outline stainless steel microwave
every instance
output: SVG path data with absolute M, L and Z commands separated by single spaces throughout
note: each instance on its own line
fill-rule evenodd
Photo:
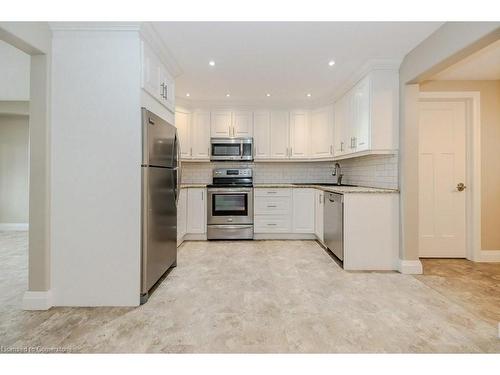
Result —
M 253 161 L 253 138 L 248 137 L 246 138 L 211 138 L 211 151 L 210 160 L 215 161 Z

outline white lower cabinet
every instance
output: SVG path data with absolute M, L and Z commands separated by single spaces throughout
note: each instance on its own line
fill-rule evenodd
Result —
M 202 188 L 184 188 L 180 190 L 177 208 L 177 243 L 178 247 L 185 239 L 205 239 L 206 233 L 206 189 Z
M 254 232 L 257 234 L 261 233 L 270 234 L 274 233 L 279 234 L 314 234 L 315 214 L 315 204 L 314 206 L 315 193 L 314 189 L 304 188 L 254 188 Z
M 206 234 L 206 210 L 207 206 L 206 201 L 206 188 L 187 188 L 187 204 L 186 202 L 187 209 L 187 215 L 186 234 Z
M 177 207 L 177 245 L 181 244 L 187 232 L 187 189 L 180 189 Z
M 322 243 L 324 243 L 324 192 L 320 190 L 315 190 L 315 228 L 314 232 L 318 240 Z
M 314 233 L 315 227 L 315 189 L 309 188 L 294 188 L 293 191 L 293 233 Z

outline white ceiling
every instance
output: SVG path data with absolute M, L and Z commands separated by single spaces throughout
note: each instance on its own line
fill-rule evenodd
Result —
M 176 78 L 176 96 L 193 101 L 270 102 L 274 103 L 303 102 L 334 95 L 349 78 L 354 73 L 369 60 L 400 60 L 417 45 L 443 24 L 434 22 L 155 22 L 154 27 L 182 70 L 182 74 Z M 213 68 L 207 63 L 213 59 L 216 64 Z M 328 66 L 329 60 L 336 60 L 333 67 Z M 267 98 L 265 93 L 271 93 L 271 97 Z M 190 99 L 184 96 L 190 92 Z M 305 96 L 311 92 L 311 99 Z M 230 98 L 225 97 L 230 92 Z
M 431 79 L 436 80 L 500 80 L 500 40 L 499 40 L 472 54 L 464 59 L 440 72 Z

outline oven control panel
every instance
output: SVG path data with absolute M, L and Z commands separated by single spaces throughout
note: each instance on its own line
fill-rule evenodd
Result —
M 252 177 L 252 169 L 250 168 L 220 168 L 218 169 L 214 169 L 213 173 L 213 177 Z

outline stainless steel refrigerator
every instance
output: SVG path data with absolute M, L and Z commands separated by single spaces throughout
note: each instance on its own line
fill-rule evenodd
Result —
M 152 288 L 170 267 L 176 267 L 177 255 L 177 204 L 179 192 L 180 173 L 179 162 L 179 143 L 175 127 L 146 109 L 142 107 L 142 161 L 141 165 L 142 177 L 142 232 L 141 236 L 142 248 L 141 265 L 142 269 L 141 276 L 141 303 L 146 303 Z

